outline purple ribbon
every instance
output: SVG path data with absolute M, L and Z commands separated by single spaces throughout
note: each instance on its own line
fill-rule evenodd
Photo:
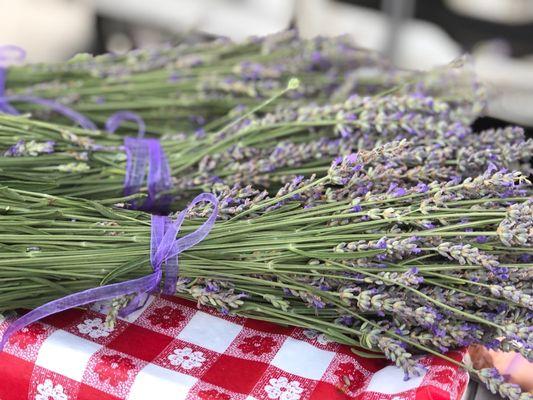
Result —
M 122 310 L 121 315 L 127 315 L 139 307 L 141 296 L 160 291 L 164 294 L 170 295 L 175 294 L 178 274 L 178 260 L 179 254 L 200 242 L 207 236 L 214 225 L 218 214 L 218 200 L 213 194 L 205 193 L 199 195 L 189 204 L 187 208 L 180 212 L 174 221 L 169 217 L 152 215 L 150 259 L 153 271 L 150 275 L 124 282 L 99 287 L 72 294 L 50 302 L 31 311 L 16 320 L 7 328 L 0 342 L 0 352 L 12 335 L 30 324 L 48 316 L 69 309 L 86 305 L 93 302 L 111 299 L 116 297 L 134 294 L 135 296 L 126 308 Z M 187 213 L 198 203 L 205 201 L 213 205 L 213 211 L 204 223 L 196 230 L 180 238 L 176 238 Z M 165 265 L 165 277 L 162 291 L 160 285 L 163 275 L 163 265 Z
M 157 139 L 144 139 L 145 125 L 143 119 L 138 115 L 129 111 L 121 111 L 112 115 L 106 122 L 106 130 L 112 133 L 118 128 L 123 121 L 128 120 L 138 123 L 138 134 L 137 138 L 127 137 L 123 140 L 127 158 L 126 169 L 126 173 L 124 183 L 124 194 L 127 195 L 138 193 L 146 180 L 148 188 L 148 196 L 141 206 L 134 203 L 134 207 L 145 211 L 158 212 L 164 214 L 168 213 L 172 200 L 172 196 L 168 192 L 173 186 L 172 178 L 168 162 L 159 140 Z
M 7 70 L 8 66 L 14 63 L 20 63 L 24 61 L 26 54 L 22 48 L 12 45 L 4 45 L 0 47 L 0 112 L 15 115 L 21 114 L 9 102 L 21 102 L 32 103 L 46 107 L 64 116 L 73 121 L 85 129 L 96 130 L 97 128 L 95 124 L 85 116 L 62 104 L 56 101 L 27 95 L 17 95 L 5 96 L 5 89 Z

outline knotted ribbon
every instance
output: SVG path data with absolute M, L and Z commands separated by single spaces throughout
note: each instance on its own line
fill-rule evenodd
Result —
M 144 138 L 145 130 L 145 125 L 143 119 L 138 115 L 129 111 L 121 111 L 112 115 L 106 122 L 106 130 L 112 133 L 116 130 L 123 121 L 128 120 L 138 123 L 138 134 L 137 138 L 127 137 L 123 140 L 127 158 L 126 167 L 126 173 L 124 183 L 124 195 L 138 194 L 146 179 L 148 188 L 148 197 L 141 205 L 134 203 L 134 207 L 142 210 L 167 214 L 172 200 L 172 196 L 168 192 L 173 186 L 172 178 L 168 162 L 159 140 L 150 138 L 148 139 Z
M 6 330 L 0 342 L 0 352 L 12 335 L 30 324 L 48 316 L 69 309 L 86 305 L 98 301 L 106 300 L 125 295 L 136 295 L 123 311 L 122 315 L 126 315 L 138 308 L 141 296 L 160 291 L 164 294 L 175 294 L 179 269 L 178 264 L 179 254 L 200 242 L 207 236 L 215 223 L 218 213 L 218 199 L 210 193 L 199 194 L 173 221 L 170 217 L 153 215 L 151 221 L 151 235 L 150 258 L 153 272 L 143 277 L 131 280 L 90 289 L 69 295 L 57 300 L 52 301 L 31 311 L 14 321 Z M 199 202 L 209 202 L 213 207 L 213 211 L 202 225 L 194 231 L 180 238 L 176 238 L 187 213 Z M 163 265 L 165 277 L 162 289 L 160 285 L 163 277 Z
M 4 45 L 0 47 L 0 112 L 15 115 L 20 115 L 17 109 L 10 104 L 10 102 L 22 102 L 31 103 L 43 106 L 52 110 L 75 122 L 83 128 L 93 130 L 97 129 L 96 125 L 89 119 L 83 115 L 64 105 L 56 101 L 27 95 L 15 95 L 5 96 L 5 88 L 7 73 L 7 69 L 11 64 L 23 62 L 26 56 L 26 52 L 20 47 L 12 45 Z

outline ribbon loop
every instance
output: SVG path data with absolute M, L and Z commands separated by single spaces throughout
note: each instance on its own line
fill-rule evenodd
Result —
M 26 53 L 24 49 L 18 46 L 14 45 L 0 45 L 0 68 L 5 68 L 11 65 L 15 64 L 19 64 L 24 61 L 26 57 Z
M 115 113 L 108 118 L 106 122 L 105 127 L 108 132 L 114 133 L 122 123 L 123 121 L 128 120 L 132 121 L 137 123 L 138 127 L 138 134 L 137 138 L 140 139 L 144 138 L 146 128 L 144 120 L 137 114 L 130 111 L 120 111 Z
M 203 240 L 208 235 L 215 223 L 218 213 L 218 200 L 213 194 L 205 193 L 197 196 L 178 216 L 174 222 L 168 217 L 153 215 L 152 219 L 151 232 L 151 253 L 150 257 L 153 270 L 151 274 L 140 278 L 90 289 L 77 293 L 72 294 L 45 304 L 29 312 L 12 323 L 4 333 L 0 345 L 0 352 L 12 335 L 30 324 L 48 316 L 69 309 L 86 305 L 98 301 L 106 300 L 126 295 L 137 294 L 126 308 L 122 310 L 121 315 L 127 315 L 139 307 L 140 296 L 159 291 L 163 273 L 163 264 L 167 264 L 165 271 L 165 281 L 162 293 L 167 294 L 174 294 L 176 290 L 176 285 L 178 274 L 178 257 L 180 253 Z M 203 201 L 210 203 L 213 207 L 213 211 L 204 223 L 193 232 L 177 240 L 176 236 L 187 213 L 198 203 Z M 168 268 L 168 263 L 173 263 L 172 268 Z M 178 245 L 181 240 L 184 244 Z

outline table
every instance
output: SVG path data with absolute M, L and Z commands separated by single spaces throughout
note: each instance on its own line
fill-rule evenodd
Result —
M 11 338 L 0 358 L 0 400 L 66 400 L 70 399 L 91 400 L 147 399 L 258 400 L 336 400 L 360 399 L 371 400 L 460 400 L 467 385 L 468 374 L 454 365 L 437 357 L 421 357 L 420 362 L 427 367 L 423 376 L 404 380 L 403 372 L 382 359 L 363 358 L 353 353 L 349 347 L 335 343 L 315 330 L 291 328 L 234 316 L 220 315 L 217 311 L 207 308 L 197 309 L 196 304 L 174 297 L 150 297 L 143 308 L 118 321 L 114 329 L 110 329 L 104 324 L 106 304 L 96 304 L 89 310 L 72 310 L 52 316 L 28 327 Z M 448 354 L 458 360 L 464 356 L 463 351 Z M 9 320 L 0 323 L 0 333 L 7 328 Z

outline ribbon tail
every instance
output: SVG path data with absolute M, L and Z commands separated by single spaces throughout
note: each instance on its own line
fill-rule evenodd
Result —
M 12 101 L 17 101 L 31 103 L 43 106 L 52 110 L 62 115 L 75 122 L 83 128 L 90 130 L 97 130 L 96 126 L 93 122 L 83 115 L 64 105 L 58 102 L 53 100 L 30 96 L 22 95 L 4 96 L 5 102 Z
M 161 281 L 161 270 L 148 275 L 140 278 L 86 290 L 81 292 L 72 294 L 45 304 L 31 311 L 14 321 L 7 329 L 4 333 L 0 345 L 0 352 L 11 336 L 18 331 L 34 322 L 53 314 L 73 308 L 83 306 L 95 302 L 139 292 L 149 292 Z
M 7 114 L 15 115 L 19 115 L 20 113 L 3 98 L 0 98 L 0 112 Z
M 176 291 L 177 282 L 179 273 L 178 257 L 176 256 L 168 259 L 165 263 L 165 277 L 163 287 L 163 293 L 169 295 L 174 295 Z

